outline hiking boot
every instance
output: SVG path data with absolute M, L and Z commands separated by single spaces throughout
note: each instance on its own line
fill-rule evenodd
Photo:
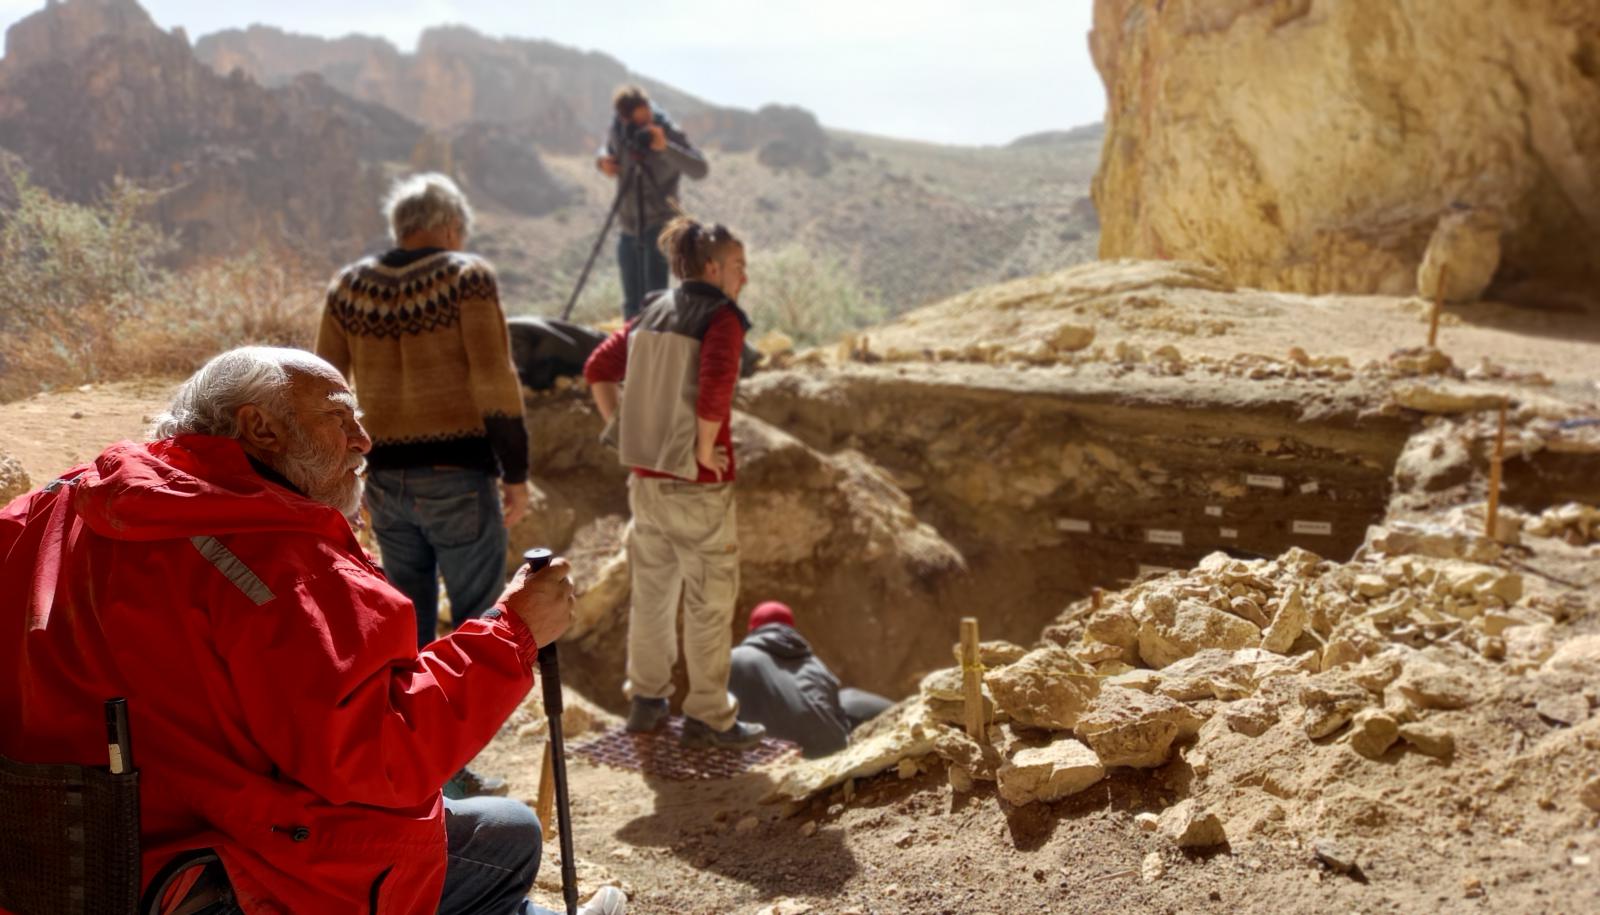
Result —
M 447 798 L 458 800 L 470 797 L 487 796 L 506 796 L 510 787 L 504 779 L 492 776 L 484 777 L 464 767 L 453 776 L 444 786 L 443 793 Z
M 628 733 L 643 733 L 652 732 L 660 728 L 669 715 L 669 702 L 667 698 L 652 699 L 634 697 L 631 702 L 630 710 L 625 727 Z
M 758 744 L 766 735 L 766 729 L 760 724 L 736 721 L 727 730 L 715 731 L 708 725 L 695 719 L 685 717 L 680 743 L 687 747 L 725 749 L 744 749 Z
M 578 909 L 578 915 L 625 915 L 627 899 L 626 895 L 619 889 L 613 886 L 604 886 Z

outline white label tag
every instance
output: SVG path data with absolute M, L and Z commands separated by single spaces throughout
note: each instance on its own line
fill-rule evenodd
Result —
M 1184 542 L 1183 531 L 1150 529 L 1146 531 L 1148 543 L 1181 546 Z
M 1245 477 L 1245 482 L 1249 486 L 1282 490 L 1284 486 L 1284 478 L 1276 475 L 1248 474 Z
M 1171 568 L 1153 565 L 1139 564 L 1138 569 L 1138 576 L 1143 577 L 1149 575 L 1160 575 L 1170 573 L 1176 570 Z
M 1204 510 L 1205 514 L 1210 517 L 1221 517 L 1223 514 L 1223 510 L 1221 506 L 1206 506 Z
M 1315 481 L 1304 483 L 1300 488 L 1300 492 L 1303 494 L 1311 494 L 1319 491 L 1319 484 Z
M 1062 518 L 1057 520 L 1056 525 L 1059 531 L 1078 533 L 1089 533 L 1092 529 L 1092 525 L 1090 521 L 1081 519 L 1067 518 Z
M 1237 529 L 1224 527 L 1219 529 L 1220 536 L 1224 539 L 1237 539 L 1238 535 Z
M 1321 535 L 1332 535 L 1332 522 L 1295 520 L 1292 524 L 1292 532 L 1296 534 Z

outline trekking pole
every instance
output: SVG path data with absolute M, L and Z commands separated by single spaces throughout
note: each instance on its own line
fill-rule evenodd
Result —
M 571 823 L 571 814 L 562 728 L 563 697 L 561 688 L 557 644 L 553 643 L 539 647 L 537 656 L 545 709 L 548 717 L 549 746 L 554 784 L 561 859 L 562 886 L 567 915 L 576 915 L 578 891 Z M 554 555 L 549 549 L 536 548 L 525 551 L 523 558 L 530 571 L 537 572 L 548 565 Z

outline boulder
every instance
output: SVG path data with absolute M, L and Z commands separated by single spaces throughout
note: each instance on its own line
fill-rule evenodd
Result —
M 1423 722 L 1400 724 L 1398 732 L 1400 739 L 1425 755 L 1441 759 L 1449 759 L 1454 753 L 1455 743 L 1453 734 L 1441 726 Z
M 1399 738 L 1399 726 L 1395 719 L 1385 712 L 1377 709 L 1365 709 L 1355 714 L 1352 720 L 1349 738 L 1352 749 L 1359 754 L 1370 759 L 1377 759 L 1384 755 Z
M 1016 722 L 1033 727 L 1056 730 L 1071 730 L 1099 689 L 1099 679 L 1070 654 L 1068 650 L 1057 646 L 1045 646 L 1033 650 L 1016 662 L 986 676 L 986 681 L 993 693 L 997 707 Z
M 1371 704 L 1373 698 L 1364 688 L 1339 676 L 1319 674 L 1300 686 L 1298 693 L 1299 702 L 1305 708 L 1304 727 L 1306 734 L 1313 739 L 1319 739 L 1335 732 L 1346 725 L 1357 712 Z
M 1235 731 L 1249 737 L 1257 737 L 1269 730 L 1279 719 L 1276 708 L 1261 699 L 1245 699 L 1229 703 L 1222 710 L 1223 720 Z
M 1102 689 L 1086 712 L 1080 716 L 1073 730 L 1096 753 L 1104 767 L 1127 766 L 1137 768 L 1155 768 L 1168 762 L 1173 741 L 1194 736 L 1204 722 L 1204 718 L 1179 701 L 1131 689 L 1111 687 Z
M 30 479 L 20 462 L 8 454 L 0 451 L 0 506 L 3 506 L 19 496 L 25 494 L 32 488 Z
M 1181 848 L 1197 850 L 1211 848 L 1225 843 L 1227 839 L 1223 825 L 1218 816 L 1200 806 L 1196 800 L 1190 798 L 1168 808 L 1161 813 L 1158 825 L 1159 832 Z
M 1446 665 L 1420 657 L 1412 657 L 1405 662 L 1401 675 L 1394 683 L 1395 687 L 1413 707 L 1420 709 L 1461 709 L 1473 704 L 1475 698 L 1471 680 L 1463 673 Z
M 1000 795 L 1007 801 L 1017 806 L 1038 802 L 1048 803 L 1079 792 L 1093 785 L 1104 777 L 1105 769 L 1094 752 L 1081 743 L 1070 738 L 1061 738 L 1044 747 L 1020 750 L 1000 767 L 997 774 Z
M 1252 623 L 1193 599 L 1175 600 L 1165 595 L 1151 595 L 1141 601 L 1139 614 L 1141 621 L 1138 640 L 1139 654 L 1146 665 L 1156 668 L 1164 668 L 1203 649 L 1217 648 L 1231 650 L 1257 646 L 1261 641 L 1262 631 Z
M 1583 294 L 1600 274 L 1594 239 L 1600 229 L 1600 133 L 1571 133 L 1600 102 L 1590 63 L 1600 27 L 1600 5 L 1549 0 L 1394 0 L 1380 4 L 1195 0 L 1164 6 L 1143 0 L 1097 0 L 1089 45 L 1108 92 L 1107 134 L 1092 193 L 1101 221 L 1100 257 L 1194 260 L 1217 267 L 1240 285 L 1307 292 L 1410 295 L 1419 287 L 1437 293 L 1439 268 L 1445 268 L 1444 295 L 1451 300 L 1475 298 L 1489 275 L 1532 277 L 1547 286 Z M 1468 156 L 1439 155 L 1445 149 L 1474 151 Z
M 1261 647 L 1279 654 L 1286 654 L 1305 629 L 1309 619 L 1300 587 L 1291 586 L 1278 603 L 1273 617 L 1262 636 Z

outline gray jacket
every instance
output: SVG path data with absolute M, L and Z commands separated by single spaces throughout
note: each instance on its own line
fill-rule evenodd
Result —
M 796 629 L 776 622 L 758 628 L 735 647 L 729 687 L 740 702 L 739 718 L 762 723 L 772 736 L 799 744 L 805 756 L 813 758 L 839 751 L 849 744 L 850 725 L 840 699 L 840 681 L 813 653 L 807 641 Z
M 640 152 L 630 150 L 626 141 L 622 119 L 614 117 L 605 142 L 598 155 L 616 157 L 619 162 L 618 188 L 625 190 L 618 214 L 623 234 L 634 235 L 663 225 L 677 214 L 679 177 L 684 174 L 698 181 L 708 174 L 708 164 L 702 153 L 691 145 L 687 137 L 663 111 L 653 110 L 653 123 L 663 128 L 667 141 L 665 150 Z

